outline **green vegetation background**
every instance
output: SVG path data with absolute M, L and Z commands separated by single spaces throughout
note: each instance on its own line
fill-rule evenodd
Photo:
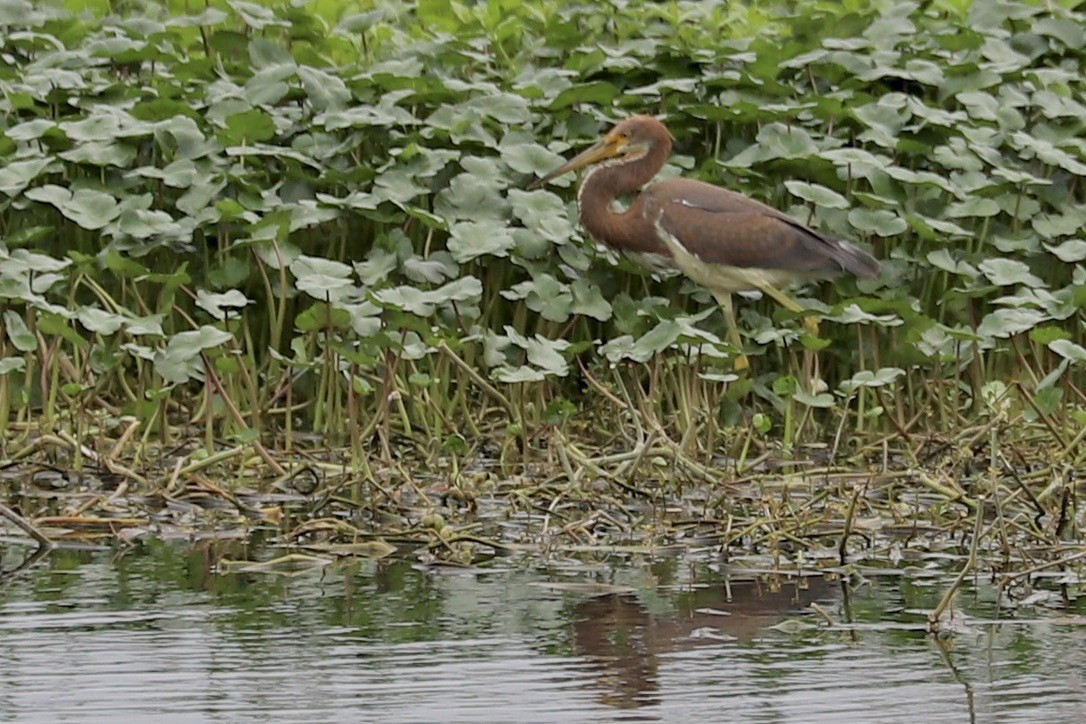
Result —
M 376 2 L 0 2 L 0 452 L 36 433 L 62 429 L 79 436 L 109 435 L 135 418 L 140 435 L 170 438 L 181 424 L 200 423 L 212 438 L 291 441 L 296 428 L 352 443 L 360 456 L 407 436 L 426 454 L 465 454 L 486 438 L 531 440 L 554 428 L 605 441 L 646 419 L 690 448 L 711 454 L 733 424 L 785 444 L 854 432 L 944 432 L 968 426 L 980 410 L 1044 428 L 1064 445 L 1083 426 L 1085 259 L 1084 221 L 1086 16 L 1060 2 L 557 2 L 550 0 Z M 872 250 L 884 265 L 879 280 L 813 286 L 799 297 L 823 316 L 821 340 L 805 339 L 794 315 L 761 301 L 741 301 L 741 322 L 757 373 L 748 380 L 731 376 L 721 317 L 707 292 L 678 277 L 662 279 L 585 239 L 576 222 L 572 177 L 532 193 L 524 185 L 629 113 L 663 116 L 679 142 L 669 169 L 743 191 Z M 806 348 L 819 348 L 818 385 L 806 385 Z

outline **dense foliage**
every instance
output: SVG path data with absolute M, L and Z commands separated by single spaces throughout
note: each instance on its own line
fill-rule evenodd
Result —
M 169 423 L 201 421 L 212 434 L 247 440 L 298 427 L 353 439 L 358 454 L 376 436 L 386 454 L 400 434 L 432 453 L 464 454 L 492 431 L 524 442 L 552 426 L 605 437 L 633 424 L 641 435 L 669 434 L 687 449 L 715 450 L 723 427 L 746 420 L 752 432 L 791 441 L 835 430 L 948 431 L 984 415 L 1043 422 L 1060 439 L 1083 405 L 1086 177 L 1086 15 L 1047 4 L 1015 2 L 805 2 L 801 3 L 655 2 L 562 3 L 549 0 L 269 3 L 99 3 L 94 12 L 26 0 L 0 0 L 0 430 L 95 432 L 108 420 L 136 419 L 140 435 L 169 435 Z M 640 111 L 661 115 L 679 141 L 668 170 L 736 188 L 872 250 L 884 263 L 880 279 L 812 286 L 798 296 L 823 317 L 821 339 L 805 338 L 795 316 L 766 302 L 742 300 L 741 322 L 756 374 L 740 379 L 731 373 L 722 317 L 707 292 L 678 277 L 662 279 L 585 239 L 576 221 L 572 178 L 531 193 L 524 186 L 616 120 Z

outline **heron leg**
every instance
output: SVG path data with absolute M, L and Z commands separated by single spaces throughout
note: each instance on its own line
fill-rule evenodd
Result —
M 815 390 L 815 381 L 819 379 L 819 359 L 817 353 L 813 350 L 804 348 L 803 353 L 803 368 L 806 390 L 813 394 Z M 793 299 L 783 292 L 769 285 L 762 285 L 760 289 L 787 309 L 795 313 L 803 315 L 807 311 Z M 818 321 L 811 317 L 803 316 L 803 323 L 811 335 L 817 337 L 819 333 Z
M 739 334 L 733 306 L 732 296 L 728 292 L 713 290 L 713 294 L 720 305 L 724 314 L 727 327 L 727 341 L 739 350 L 740 354 L 733 360 L 733 367 L 736 371 L 749 369 L 749 360 L 742 352 L 743 344 Z
M 819 326 L 817 321 L 811 317 L 806 316 L 807 310 L 782 291 L 768 284 L 763 284 L 758 286 L 762 292 L 776 301 L 787 309 L 797 314 L 804 315 L 802 319 L 804 325 L 812 336 L 818 336 L 819 332 Z

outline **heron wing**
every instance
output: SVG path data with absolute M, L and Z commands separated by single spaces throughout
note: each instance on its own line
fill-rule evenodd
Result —
M 655 184 L 647 190 L 647 205 L 657 209 L 659 226 L 703 262 L 737 267 L 770 269 L 829 275 L 845 272 L 868 278 L 875 277 L 879 266 L 872 257 L 849 243 L 815 231 L 777 210 L 740 194 L 706 183 L 684 179 L 675 179 Z

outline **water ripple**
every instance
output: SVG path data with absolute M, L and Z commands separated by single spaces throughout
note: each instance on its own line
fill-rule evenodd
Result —
M 703 615 L 726 604 L 698 602 L 684 614 L 657 603 L 653 614 L 635 597 L 562 599 L 509 574 L 429 583 L 422 573 L 408 572 L 413 586 L 378 590 L 353 581 L 350 594 L 335 581 L 301 583 L 266 599 L 261 588 L 244 588 L 218 596 L 139 581 L 122 595 L 101 569 L 74 597 L 51 590 L 46 598 L 19 583 L 0 592 L 0 716 L 24 722 L 187 722 L 256 720 L 273 722 L 578 721 L 906 722 L 934 720 L 1023 722 L 1086 720 L 1086 638 L 1078 628 L 1036 622 L 985 628 L 975 636 L 959 636 L 945 652 L 927 635 L 891 627 L 785 633 L 765 628 L 781 618 L 747 609 Z M 701 635 L 717 626 L 720 635 Z

